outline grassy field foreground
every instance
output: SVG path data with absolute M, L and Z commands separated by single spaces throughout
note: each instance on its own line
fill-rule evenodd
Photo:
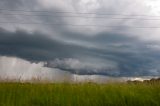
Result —
M 105 84 L 107 85 L 99 84 L 41 84 L 9 83 L 0 83 L 0 106 L 160 106 L 160 83 L 150 84 Z

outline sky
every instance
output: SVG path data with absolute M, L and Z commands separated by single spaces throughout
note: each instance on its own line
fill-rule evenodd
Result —
M 108 80 L 108 78 L 140 77 L 149 76 L 160 76 L 160 35 L 160 0 L 136 0 L 132 1 L 128 0 L 33 0 L 2 0 L 0 3 L 0 78 L 14 78 L 31 79 L 34 77 L 40 77 L 57 81 L 75 80 L 79 79 L 80 80 L 90 78 L 95 80 L 100 79 Z

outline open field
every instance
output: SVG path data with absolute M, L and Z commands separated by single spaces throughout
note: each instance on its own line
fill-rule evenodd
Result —
M 125 84 L 120 83 L 110 84 L 94 84 L 90 83 L 84 84 L 64 84 L 66 83 L 60 84 L 40 84 L 18 83 L 0 83 L 0 106 L 160 106 L 160 83 L 146 84 L 141 83 L 139 84 Z

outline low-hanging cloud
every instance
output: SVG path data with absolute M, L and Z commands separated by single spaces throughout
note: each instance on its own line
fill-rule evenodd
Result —
M 70 43 L 63 42 L 47 37 L 41 33 L 28 33 L 22 30 L 18 30 L 14 32 L 7 31 L 1 28 L 0 35 L 0 55 L 5 56 L 13 56 L 25 59 L 31 62 L 45 62 L 47 67 L 55 68 L 70 72 L 74 74 L 88 75 L 99 74 L 97 75 L 120 76 L 125 76 L 148 75 L 154 75 L 159 73 L 158 61 L 154 61 L 160 55 L 155 51 L 146 47 L 146 42 L 141 42 L 134 38 L 114 33 L 104 33 L 100 34 L 94 38 L 92 38 L 93 44 L 97 43 L 105 45 L 102 47 L 86 47 L 83 45 L 78 45 Z M 108 42 L 103 41 L 105 38 Z M 143 49 L 143 51 L 140 50 Z
M 0 59 L 0 81 L 31 81 L 29 82 L 38 81 L 49 81 L 60 82 L 69 81 L 67 82 L 73 81 L 73 78 L 71 74 L 66 72 L 64 72 L 61 70 L 56 69 L 52 68 L 43 67 L 43 63 L 32 63 L 25 60 L 19 58 L 11 57 L 1 56 Z
M 70 58 L 66 58 L 61 60 L 60 59 L 56 59 L 53 61 L 47 62 L 47 64 L 45 64 L 46 67 L 59 68 L 59 69 L 68 71 L 76 74 L 89 75 L 94 75 L 94 74 L 102 75 L 109 74 L 107 75 L 120 74 L 115 70 L 118 70 L 117 67 L 116 63 L 109 61 L 107 62 L 106 60 L 104 65 L 104 63 L 102 63 L 98 64 L 93 62 L 79 61 L 81 60 Z
M 107 19 L 89 18 L 67 18 L 62 15 L 74 15 L 72 14 L 57 14 L 60 16 L 58 18 L 54 12 L 61 11 L 66 11 L 87 13 L 96 13 L 91 15 L 90 16 L 97 17 L 105 12 L 115 14 L 119 13 L 122 14 L 131 14 L 127 17 L 127 16 L 119 17 L 125 18 L 132 18 L 132 15 L 136 14 L 140 14 L 153 15 L 150 8 L 147 3 L 143 1 L 135 0 L 134 2 L 126 0 L 121 1 L 109 0 L 81 0 L 77 2 L 77 0 L 57 0 L 53 1 L 47 0 L 17 0 L 13 2 L 13 0 L 5 0 L 0 3 L 0 7 L 5 8 L 9 10 L 23 10 L 21 11 L 3 11 L 1 12 L 9 14 L 13 12 L 16 14 L 28 14 L 31 16 L 19 15 L 13 15 L 9 16 L 1 15 L 4 22 L 5 21 L 14 21 L 18 23 L 5 25 L 5 23 L 1 24 L 0 33 L 0 55 L 4 56 L 21 58 L 31 62 L 36 63 L 43 62 L 46 67 L 54 68 L 69 72 L 74 74 L 89 75 L 97 74 L 95 75 L 118 76 L 156 76 L 160 75 L 159 58 L 159 46 L 160 44 L 156 41 L 159 41 L 159 30 L 155 29 L 150 30 L 142 29 L 130 29 L 126 26 L 155 26 L 160 24 L 156 21 L 147 21 L 135 19 L 133 20 L 128 19 L 116 20 L 111 19 L 119 16 L 107 16 Z M 96 25 L 91 27 L 79 27 L 67 26 L 67 24 L 84 25 Z M 111 28 L 97 27 L 98 25 L 111 26 L 119 26 L 115 28 Z M 28 11 L 32 10 L 49 11 L 47 12 L 24 12 L 23 9 Z M 29 24 L 19 24 L 24 22 L 25 23 L 31 23 Z M 54 23 L 60 24 L 62 25 L 54 25 Z M 42 23 L 40 24 L 31 24 L 33 23 Z M 114 5 L 118 2 L 119 5 Z M 89 16 L 86 13 L 85 17 Z M 151 0 L 147 0 L 148 3 Z

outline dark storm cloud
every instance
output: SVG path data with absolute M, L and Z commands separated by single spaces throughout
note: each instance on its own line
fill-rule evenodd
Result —
M 123 26 L 123 24 L 127 24 L 137 26 L 142 23 L 136 20 L 130 22 L 130 20 L 118 20 L 120 21 L 106 20 L 100 21 L 96 19 L 78 19 L 73 18 L 71 19 L 63 17 L 55 17 L 54 11 L 59 11 L 64 10 L 62 4 L 56 4 L 61 6 L 57 8 L 54 7 L 48 8 L 47 0 L 45 8 L 39 2 L 31 0 L 14 0 L 4 0 L 0 2 L 0 7 L 13 10 L 46 10 L 50 12 L 51 16 L 40 16 L 45 14 L 43 12 L 33 13 L 30 12 L 29 14 L 39 14 L 35 17 L 17 16 L 12 16 L 11 18 L 3 17 L 8 21 L 16 21 L 14 20 L 9 20 L 15 18 L 17 23 L 22 19 L 21 22 L 31 23 L 36 21 L 38 23 L 47 23 L 51 25 L 38 24 L 36 25 L 30 24 L 24 25 L 19 25 L 19 27 L 25 30 L 19 30 L 15 27 L 14 27 L 16 31 L 11 32 L 9 27 L 5 27 L 0 29 L 0 55 L 5 56 L 13 56 L 25 59 L 32 62 L 39 62 L 41 61 L 46 62 L 45 66 L 53 68 L 57 68 L 62 70 L 71 72 L 72 73 L 85 75 L 88 74 L 90 75 L 95 74 L 113 76 L 133 76 L 160 75 L 160 60 L 159 62 L 160 56 L 159 51 L 154 50 L 150 48 L 147 48 L 147 45 L 151 43 L 156 44 L 153 42 L 149 42 L 141 41 L 138 37 L 142 35 L 143 36 L 144 32 L 140 30 L 140 33 L 135 36 L 130 35 L 136 32 L 130 31 Z M 116 1 L 110 2 L 106 0 L 101 3 L 101 7 L 97 10 L 95 10 L 95 13 L 103 13 L 105 9 L 110 13 L 116 13 L 118 9 L 122 14 L 124 10 L 132 14 L 137 13 L 136 11 L 140 11 L 142 13 L 147 10 L 142 9 L 145 8 L 139 4 L 138 8 L 136 4 L 132 6 L 132 2 L 124 0 L 124 3 L 120 1 L 123 5 L 115 6 Z M 97 27 L 93 32 L 93 30 L 78 31 L 81 28 L 73 28 L 62 24 L 85 24 L 87 25 L 92 24 L 98 25 L 103 24 L 107 26 L 120 25 L 116 30 L 103 30 L 99 32 L 101 28 Z M 89 8 L 94 8 L 94 6 L 87 6 L 91 3 L 82 3 L 76 1 L 78 0 L 73 0 L 73 4 L 76 10 L 80 12 L 87 9 L 80 6 L 78 4 L 85 5 Z M 27 13 L 23 11 L 16 11 L 13 13 L 22 13 Z M 62 25 L 59 26 L 51 24 L 55 22 Z M 32 34 L 26 30 L 28 28 L 32 29 Z M 122 34 L 118 32 L 130 32 L 130 34 Z M 5 13 L 12 13 L 12 11 L 2 11 Z M 127 9 L 128 3 L 132 8 Z M 135 5 L 138 9 L 132 9 Z M 47 34 L 43 34 L 42 32 L 47 32 Z M 59 38 L 59 40 L 55 40 L 55 38 Z M 35 33 L 34 30 L 39 30 Z M 100 3 L 99 0 L 95 2 Z M 112 18 L 113 16 L 109 16 Z
M 146 48 L 145 43 L 143 43 L 134 38 L 123 35 L 110 33 L 102 33 L 95 37 L 91 38 L 91 41 L 88 39 L 89 42 L 94 41 L 91 43 L 99 42 L 102 46 L 100 47 L 90 48 L 62 42 L 50 38 L 43 34 L 39 33 L 28 33 L 25 31 L 20 30 L 15 32 L 10 32 L 1 28 L 0 33 L 0 55 L 7 56 L 14 56 L 22 58 L 28 60 L 32 62 L 36 62 L 43 61 L 48 63 L 44 66 L 56 68 L 73 73 L 85 75 L 86 74 L 90 74 L 88 75 L 95 74 L 113 76 L 125 76 L 148 75 L 155 75 L 155 73 L 152 73 L 152 70 L 159 70 L 158 63 L 160 62 L 154 60 L 158 58 L 159 54 L 154 51 L 150 49 Z M 123 44 L 117 47 L 114 44 L 118 42 L 123 42 Z M 105 40 L 106 39 L 106 44 L 107 45 L 103 47 Z M 94 62 L 89 59 L 94 59 Z M 111 44 L 108 47 L 107 44 Z M 91 57 L 86 59 L 85 57 Z M 157 72 L 159 75 L 159 71 L 157 71 Z M 107 42 L 108 41 L 113 41 L 111 42 Z M 58 59 L 58 61 L 54 60 Z M 87 39 L 82 38 L 85 40 Z
M 76 46 L 69 45 L 64 43 L 60 42 L 57 41 L 47 37 L 44 35 L 39 33 L 35 33 L 31 34 L 21 30 L 14 32 L 9 32 L 5 30 L 1 29 L 0 32 L 0 53 L 1 55 L 14 56 L 20 57 L 28 60 L 37 61 L 46 61 L 51 60 L 57 57 L 58 58 L 66 58 L 71 56 L 72 55 L 71 52 L 75 50 L 78 52 L 80 47 Z

